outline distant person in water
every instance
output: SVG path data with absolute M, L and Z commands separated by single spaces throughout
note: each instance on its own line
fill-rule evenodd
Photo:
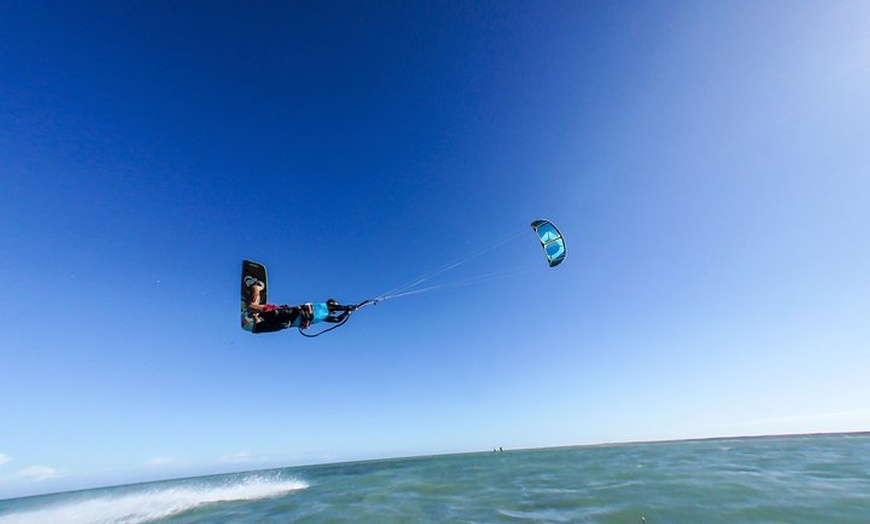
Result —
M 261 291 L 265 288 L 258 282 L 251 284 L 249 296 L 243 316 L 243 328 L 254 333 L 274 332 L 293 327 L 306 329 L 313 323 L 321 322 L 334 323 L 343 322 L 351 312 L 355 310 L 355 306 L 342 305 L 331 299 L 324 303 L 307 303 L 299 306 L 260 304 Z

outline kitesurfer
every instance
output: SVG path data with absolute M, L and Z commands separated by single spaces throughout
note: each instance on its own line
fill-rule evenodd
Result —
M 341 305 L 336 301 L 331 299 L 325 303 L 307 303 L 299 306 L 260 304 L 260 298 L 263 287 L 260 283 L 254 283 L 250 288 L 249 299 L 246 304 L 247 310 L 245 315 L 244 328 L 254 333 L 273 332 L 292 327 L 308 328 L 312 322 L 342 323 L 352 311 L 356 311 L 356 306 Z

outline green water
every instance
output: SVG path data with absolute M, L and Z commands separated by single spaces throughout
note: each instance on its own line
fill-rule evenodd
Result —
M 311 523 L 512 522 L 635 523 L 789 523 L 838 524 L 870 522 L 870 434 L 852 434 L 667 442 L 470 454 L 303 467 L 154 483 L 15 500 L 0 501 L 0 524 L 49 522 L 98 523 L 213 523 L 218 522 Z

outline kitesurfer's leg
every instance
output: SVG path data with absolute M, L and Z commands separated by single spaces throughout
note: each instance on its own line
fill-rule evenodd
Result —
M 283 305 L 271 310 L 260 313 L 261 321 L 254 326 L 254 333 L 272 332 L 277 331 L 291 327 L 300 315 L 300 308 L 293 306 Z
M 263 286 L 258 282 L 252 285 L 250 289 L 250 295 L 248 303 L 252 305 L 259 305 L 261 297 L 261 291 L 263 290 Z
M 281 323 L 267 320 L 264 320 L 260 322 L 253 325 L 252 332 L 256 334 L 261 333 L 267 333 L 279 331 L 285 329 L 285 325 Z

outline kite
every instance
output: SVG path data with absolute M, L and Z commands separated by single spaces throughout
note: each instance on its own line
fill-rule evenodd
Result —
M 564 239 L 559 231 L 553 223 L 548 220 L 539 219 L 532 222 L 531 226 L 535 231 L 546 255 L 547 260 L 550 267 L 555 267 L 564 261 L 566 257 L 566 247 Z
M 347 321 L 352 313 L 368 305 L 374 305 L 382 301 L 421 293 L 448 287 L 456 287 L 493 279 L 493 274 L 479 276 L 464 280 L 420 287 L 423 283 L 495 249 L 507 241 L 503 240 L 469 255 L 384 294 L 357 304 L 343 305 L 333 300 L 322 302 L 311 302 L 297 306 L 287 305 L 272 305 L 267 303 L 267 289 L 268 283 L 265 265 L 248 260 L 243 261 L 241 295 L 241 325 L 244 330 L 254 333 L 272 332 L 290 328 L 298 328 L 300 333 L 308 337 L 315 337 L 339 327 Z M 538 219 L 531 223 L 551 268 L 560 265 L 566 258 L 566 246 L 564 238 L 556 226 L 548 220 Z M 304 331 L 311 325 L 322 322 L 334 325 L 317 333 L 309 334 Z M 522 230 L 514 235 L 527 234 L 527 230 Z

